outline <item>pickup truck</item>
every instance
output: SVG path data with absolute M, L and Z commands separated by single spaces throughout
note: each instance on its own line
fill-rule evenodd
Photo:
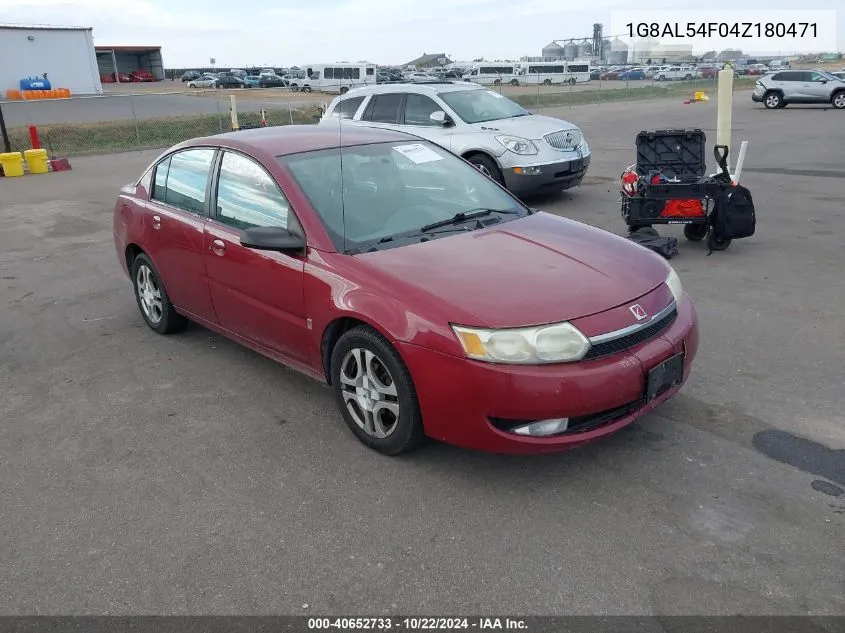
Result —
M 656 81 L 681 80 L 691 80 L 695 78 L 700 78 L 700 74 L 696 69 L 691 66 L 664 66 L 654 72 L 653 76 Z

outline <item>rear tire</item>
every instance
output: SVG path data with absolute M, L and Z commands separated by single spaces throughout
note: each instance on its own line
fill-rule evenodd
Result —
M 398 353 L 384 337 L 368 326 L 358 326 L 343 334 L 331 352 L 331 377 L 337 405 L 347 425 L 361 442 L 380 453 L 391 456 L 412 450 L 421 444 L 425 438 L 418 400 L 410 372 Z
M 783 97 L 779 93 L 775 92 L 770 92 L 764 95 L 763 100 L 764 106 L 768 109 L 777 109 L 783 107 Z
M 547 79 L 542 82 L 544 86 L 550 86 L 552 83 L 550 79 Z
M 493 83 L 494 85 L 499 86 L 501 85 L 501 81 L 499 79 L 495 79 Z
M 306 93 L 311 93 L 312 91 L 311 87 L 309 86 L 304 86 L 301 88 L 301 92 Z
M 340 88 L 340 95 L 345 94 L 348 92 L 349 88 L 344 86 Z
M 493 159 L 486 155 L 482 154 L 476 154 L 467 158 L 468 162 L 481 172 L 502 186 L 506 186 L 500 169 Z
M 519 81 L 516 79 L 512 79 L 510 83 L 513 86 L 519 86 Z
M 706 237 L 708 232 L 708 226 L 705 224 L 688 224 L 684 226 L 684 236 L 691 241 L 700 241 Z
M 845 109 L 845 91 L 841 91 L 834 94 L 831 100 L 832 108 L 839 109 Z
M 142 316 L 149 327 L 155 332 L 161 334 L 167 334 L 183 330 L 187 325 L 188 319 L 176 312 L 171 302 L 158 272 L 146 254 L 140 253 L 134 260 L 131 267 L 133 284 L 137 303 Z

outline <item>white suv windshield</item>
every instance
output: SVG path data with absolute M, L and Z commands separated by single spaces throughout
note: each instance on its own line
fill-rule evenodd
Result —
M 310 202 L 339 251 L 348 251 L 365 248 L 387 248 L 420 241 L 423 233 L 430 239 L 435 236 L 421 230 L 424 226 L 450 219 L 458 213 L 470 214 L 491 209 L 490 218 L 502 223 L 527 214 L 527 209 L 491 180 L 461 159 L 429 142 L 406 141 L 345 147 L 342 154 L 335 148 L 279 157 Z M 463 224 L 434 231 L 436 236 L 447 235 L 471 227 Z
M 439 97 L 466 123 L 476 123 L 529 115 L 529 112 L 516 103 L 496 92 L 488 90 L 458 90 L 438 93 Z

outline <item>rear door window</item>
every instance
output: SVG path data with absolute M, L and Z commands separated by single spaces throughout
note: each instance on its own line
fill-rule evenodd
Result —
M 394 93 L 392 94 L 384 94 L 374 95 L 369 103 L 362 119 L 373 122 L 379 122 L 396 124 L 399 120 L 400 107 L 403 100 L 403 94 Z

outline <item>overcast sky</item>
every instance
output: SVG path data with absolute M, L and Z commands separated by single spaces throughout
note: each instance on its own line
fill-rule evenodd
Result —
M 591 36 L 593 22 L 602 22 L 609 35 L 612 9 L 631 9 L 631 3 L 620 0 L 593 0 L 583 3 L 556 0 L 352 0 L 238 0 L 9 0 L 0 6 L 0 22 L 92 26 L 96 45 L 161 45 L 166 67 L 186 67 L 208 65 L 212 56 L 221 67 L 302 65 L 308 63 L 366 60 L 384 64 L 404 63 L 424 53 L 446 53 L 459 62 L 481 57 L 488 59 L 516 59 L 524 55 L 537 56 L 550 40 Z M 681 9 L 738 8 L 735 4 L 722 0 L 695 3 L 681 0 L 652 0 L 647 8 L 666 10 L 666 21 L 674 20 L 673 13 Z M 797 4 L 789 0 L 748 0 L 740 7 L 747 10 L 759 8 L 759 21 L 765 21 L 767 11 L 796 8 Z M 845 7 L 837 15 L 838 49 L 845 50 Z M 836 9 L 841 0 L 818 0 L 808 9 Z M 720 49 L 716 41 L 712 45 L 706 48 Z

